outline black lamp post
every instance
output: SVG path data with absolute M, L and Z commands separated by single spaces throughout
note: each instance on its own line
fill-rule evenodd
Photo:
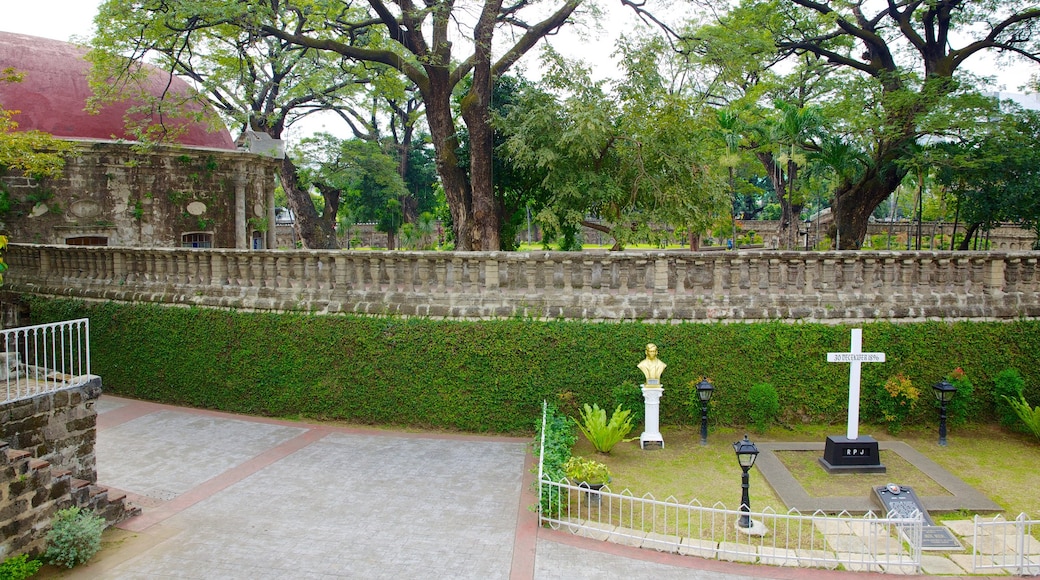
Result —
M 742 513 L 737 523 L 738 527 L 745 528 L 751 528 L 752 524 L 750 519 L 749 492 L 749 470 L 754 464 L 759 452 L 757 448 L 748 438 L 746 433 L 744 437 L 741 441 L 733 442 L 733 447 L 739 463 L 742 469 L 742 496 L 740 510 Z
M 940 405 L 939 446 L 947 446 L 947 405 L 952 399 L 957 391 L 956 387 L 946 380 L 943 380 L 933 386 L 933 392 Z
M 714 388 L 711 382 L 705 378 L 700 381 L 696 387 L 697 396 L 701 405 L 701 446 L 707 446 L 708 405 L 713 393 Z

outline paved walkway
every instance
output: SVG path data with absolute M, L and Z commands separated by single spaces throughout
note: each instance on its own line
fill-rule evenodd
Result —
M 240 416 L 105 396 L 98 401 L 98 483 L 125 492 L 144 512 L 108 535 L 106 549 L 90 564 L 61 576 L 65 578 L 295 578 L 425 578 L 574 580 L 588 578 L 720 579 L 767 578 L 882 578 L 877 574 L 753 566 L 656 552 L 597 541 L 539 527 L 533 511 L 533 462 L 525 439 L 409 433 L 336 427 Z

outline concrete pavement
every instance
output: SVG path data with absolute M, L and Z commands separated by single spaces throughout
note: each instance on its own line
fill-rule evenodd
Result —
M 104 396 L 99 401 L 97 453 L 99 484 L 125 492 L 144 512 L 107 535 L 105 550 L 89 564 L 61 575 L 67 578 L 243 578 L 461 578 L 537 580 L 597 578 L 713 579 L 772 578 L 868 578 L 882 575 L 748 565 L 657 552 L 601 542 L 539 527 L 530 506 L 535 505 L 533 463 L 527 439 L 418 433 L 340 427 L 247 417 Z

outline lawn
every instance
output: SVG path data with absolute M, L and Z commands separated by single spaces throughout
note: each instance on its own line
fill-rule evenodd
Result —
M 612 474 L 611 491 L 618 492 L 627 488 L 637 497 L 649 493 L 658 499 L 673 498 L 683 503 L 696 499 L 704 506 L 720 502 L 734 510 L 740 503 L 740 472 L 731 443 L 743 437 L 744 431 L 721 427 L 710 429 L 708 446 L 700 446 L 699 429 L 662 429 L 666 446 L 663 450 L 645 451 L 639 448 L 637 427 L 633 432 L 637 440 L 618 444 L 609 455 L 598 454 L 580 434 L 572 454 L 594 458 L 608 465 Z M 938 446 L 936 429 L 905 429 L 897 438 L 878 428 L 863 425 L 860 431 L 881 440 L 899 440 L 906 443 L 984 494 L 1007 511 L 1003 514 L 1010 519 L 1023 512 L 1032 518 L 1040 518 L 1040 495 L 1036 490 L 1040 482 L 1037 467 L 1040 463 L 1040 442 L 1030 436 L 1008 432 L 995 426 L 974 425 L 951 428 L 947 447 Z M 812 497 L 868 495 L 872 486 L 892 482 L 915 487 L 921 495 L 942 495 L 946 491 L 896 454 L 883 454 L 882 461 L 890 470 L 884 474 L 827 474 L 810 452 L 785 452 L 778 456 Z M 842 435 L 842 426 L 804 426 L 796 429 L 774 428 L 764 434 L 750 433 L 753 442 L 823 442 L 827 435 Z M 750 495 L 752 509 L 757 512 L 767 507 L 785 513 L 787 509 L 756 469 L 751 469 Z M 947 516 L 963 518 L 969 514 L 958 513 Z M 941 520 L 944 514 L 931 514 Z

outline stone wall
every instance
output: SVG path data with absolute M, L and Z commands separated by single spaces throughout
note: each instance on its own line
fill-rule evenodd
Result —
M 38 181 L 16 173 L 0 174 L 0 183 L 7 191 L 11 206 L 0 218 L 0 229 L 14 241 L 58 244 L 79 242 L 94 245 L 149 247 L 181 247 L 184 234 L 206 234 L 214 247 L 254 248 L 254 237 L 262 241 L 261 247 L 274 247 L 274 196 L 276 160 L 249 153 L 222 150 L 179 147 L 156 147 L 143 153 L 127 144 L 108 142 L 80 142 L 74 154 L 68 157 L 62 177 Z
M 952 320 L 1003 320 L 1040 317 L 1040 276 L 1037 252 L 809 252 L 775 251 L 701 252 L 412 252 L 276 251 L 92 248 L 12 244 L 4 287 L 11 292 L 77 298 L 274 311 L 420 316 L 466 319 L 521 316 L 538 319 L 637 320 L 652 322 L 796 320 L 826 322 Z
M 105 518 L 110 525 L 139 513 L 139 509 L 127 504 L 123 493 L 110 493 L 108 489 L 96 485 L 96 463 L 95 454 L 96 420 L 95 402 L 101 391 L 101 378 L 94 377 L 85 384 L 17 401 L 0 403 L 0 560 L 22 553 L 40 555 L 45 547 L 45 537 L 57 510 L 75 506 L 91 510 Z
M 96 412 L 93 405 L 101 392 L 101 378 L 94 377 L 84 385 L 38 395 L 32 398 L 0 404 L 0 440 L 9 444 L 11 448 L 29 452 L 34 457 L 71 472 L 74 477 L 91 481 L 96 480 L 96 460 L 94 452 L 94 445 L 96 434 Z

